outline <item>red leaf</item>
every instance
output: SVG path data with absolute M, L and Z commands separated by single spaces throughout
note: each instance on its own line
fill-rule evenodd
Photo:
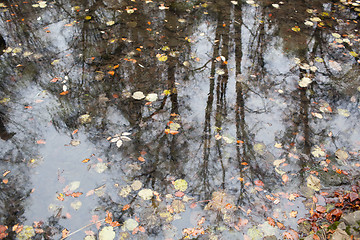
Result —
M 36 142 L 38 144 L 46 144 L 45 140 L 41 139 Z
M 264 186 L 264 183 L 260 180 L 256 180 L 254 181 L 255 185 L 260 186 Z

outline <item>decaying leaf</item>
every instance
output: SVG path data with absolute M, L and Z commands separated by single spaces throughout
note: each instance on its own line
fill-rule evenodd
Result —
M 184 203 L 180 200 L 173 200 L 173 201 L 171 205 L 171 206 L 174 210 L 175 214 L 176 213 L 184 212 L 185 211 L 185 207 Z
M 319 179 L 316 177 L 312 175 L 309 175 L 307 178 L 307 186 L 312 189 L 316 191 L 318 191 L 322 188 L 321 187 L 320 179 Z

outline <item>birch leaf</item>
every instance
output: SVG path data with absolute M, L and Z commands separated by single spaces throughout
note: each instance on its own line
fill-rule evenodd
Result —
M 320 180 L 316 177 L 312 175 L 309 175 L 307 178 L 307 186 L 310 188 L 316 190 L 314 191 L 319 191 L 321 187 Z
M 99 234 L 99 240 L 113 240 L 115 237 L 115 231 L 114 231 L 112 226 L 107 226 L 103 228 L 102 229 Z

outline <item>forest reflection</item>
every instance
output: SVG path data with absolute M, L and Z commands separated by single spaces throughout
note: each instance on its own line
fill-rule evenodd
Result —
M 169 1 L 162 3 L 151 1 L 116 1 L 112 0 L 78 1 L 61 0 L 56 2 L 30 1 L 26 2 L 6 1 L 2 4 L 0 48 L 4 50 L 1 60 L 0 105 L 1 169 L 3 176 L 0 188 L 0 225 L 7 226 L 8 239 L 27 239 L 22 230 L 11 230 L 16 224 L 29 226 L 27 236 L 41 236 L 46 239 L 66 238 L 65 228 L 71 233 L 91 223 L 92 233 L 80 231 L 75 239 L 98 234 L 97 220 L 105 218 L 107 210 L 122 226 L 115 231 L 122 238 L 179 239 L 204 235 L 210 239 L 282 236 L 283 232 L 296 231 L 304 236 L 310 233 L 298 229 L 297 220 L 308 217 L 312 196 L 320 196 L 319 191 L 306 185 L 309 175 L 319 172 L 322 186 L 328 191 L 338 188 L 349 188 L 359 174 L 358 164 L 359 138 L 358 125 L 359 73 L 358 15 L 355 6 L 334 1 L 284 1 L 280 4 L 267 1 Z M 140 189 L 151 189 L 151 200 L 143 200 Z M 174 182 L 180 179 L 187 181 L 187 187 L 181 191 Z M 275 218 L 283 227 L 267 226 L 269 218 Z M 127 219 L 136 219 L 138 224 L 133 228 L 128 226 Z M 144 99 L 151 93 L 156 93 L 156 100 Z M 349 175 L 332 176 L 340 169 Z M 133 97 L 135 92 L 143 92 L 144 98 Z M 346 152 L 347 158 L 339 157 L 339 150 Z M 136 180 L 143 185 L 138 189 L 133 184 Z M 78 180 L 81 184 L 75 189 L 71 188 Z M 74 197 L 80 191 L 82 195 Z

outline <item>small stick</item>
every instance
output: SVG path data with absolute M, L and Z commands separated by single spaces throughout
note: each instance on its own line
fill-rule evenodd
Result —
M 71 233 L 66 236 L 61 238 L 61 240 L 65 239 L 78 232 L 90 226 L 98 223 L 103 222 L 106 220 L 104 219 L 102 220 L 100 220 L 93 223 L 91 223 Z

